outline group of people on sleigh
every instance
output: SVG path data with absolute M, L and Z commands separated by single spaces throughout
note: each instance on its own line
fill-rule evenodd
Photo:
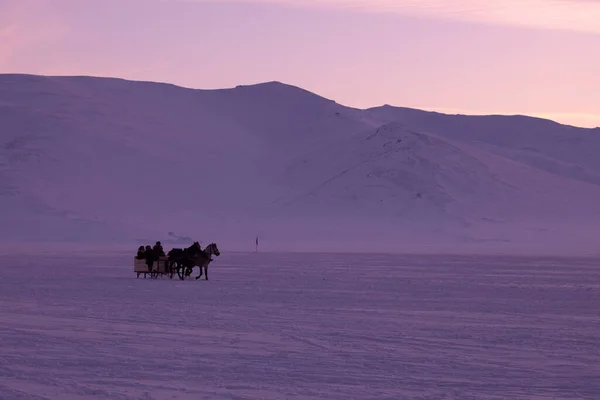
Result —
M 150 272 L 155 261 L 163 261 L 165 262 L 171 258 L 178 262 L 185 260 L 193 260 L 199 253 L 203 253 L 209 262 L 213 260 L 210 254 L 201 248 L 199 242 L 195 242 L 190 247 L 181 249 L 181 248 L 171 250 L 168 256 L 166 255 L 164 250 L 160 241 L 157 241 L 153 247 L 149 245 L 139 247 L 135 258 L 139 260 L 144 260 Z M 217 249 L 216 255 L 220 254 Z M 217 245 L 211 244 L 210 246 L 215 246 Z
M 149 270 L 151 270 L 152 266 L 155 261 L 160 260 L 166 257 L 164 250 L 160 241 L 157 241 L 153 247 L 149 245 L 144 246 L 140 246 L 137 251 L 136 259 L 143 260 L 145 259 L 148 266 Z

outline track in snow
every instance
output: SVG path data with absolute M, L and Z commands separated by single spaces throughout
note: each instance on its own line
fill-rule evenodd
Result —
M 600 398 L 600 268 L 594 259 L 308 254 L 249 254 L 226 254 L 211 264 L 208 281 L 192 281 L 136 279 L 129 255 L 28 258 L 7 254 L 0 256 L 0 399 L 9 399 L 347 399 L 584 399 Z

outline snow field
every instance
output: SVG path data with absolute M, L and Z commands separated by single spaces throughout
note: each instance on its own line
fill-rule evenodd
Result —
M 5 252 L 0 258 L 0 399 L 460 399 L 600 399 L 600 271 L 597 259 L 427 255 L 259 253 L 225 253 L 210 266 L 209 281 L 192 281 L 135 279 L 129 253 L 77 255 L 71 258 L 57 254 L 40 257 Z

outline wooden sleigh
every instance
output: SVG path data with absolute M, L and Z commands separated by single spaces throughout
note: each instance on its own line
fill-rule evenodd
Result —
M 165 257 L 161 257 L 157 260 L 153 262 L 151 269 L 149 269 L 145 259 L 139 259 L 136 257 L 134 257 L 134 271 L 137 275 L 137 279 L 142 273 L 146 279 L 146 275 L 150 275 L 150 277 L 155 279 L 159 276 L 167 275 L 171 278 L 173 277 L 174 271 L 172 271 L 168 264 L 168 259 L 165 255 Z

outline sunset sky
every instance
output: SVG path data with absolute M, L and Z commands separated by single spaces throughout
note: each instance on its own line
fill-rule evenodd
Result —
M 569 124 L 591 127 L 600 126 L 600 0 L 243 0 L 234 2 L 215 0 L 0 0 L 0 72 L 58 75 L 93 75 L 168 82 L 188 87 L 212 89 L 275 80 L 302 87 L 343 104 L 363 108 L 386 104 L 465 114 L 524 114 L 545 117 Z

